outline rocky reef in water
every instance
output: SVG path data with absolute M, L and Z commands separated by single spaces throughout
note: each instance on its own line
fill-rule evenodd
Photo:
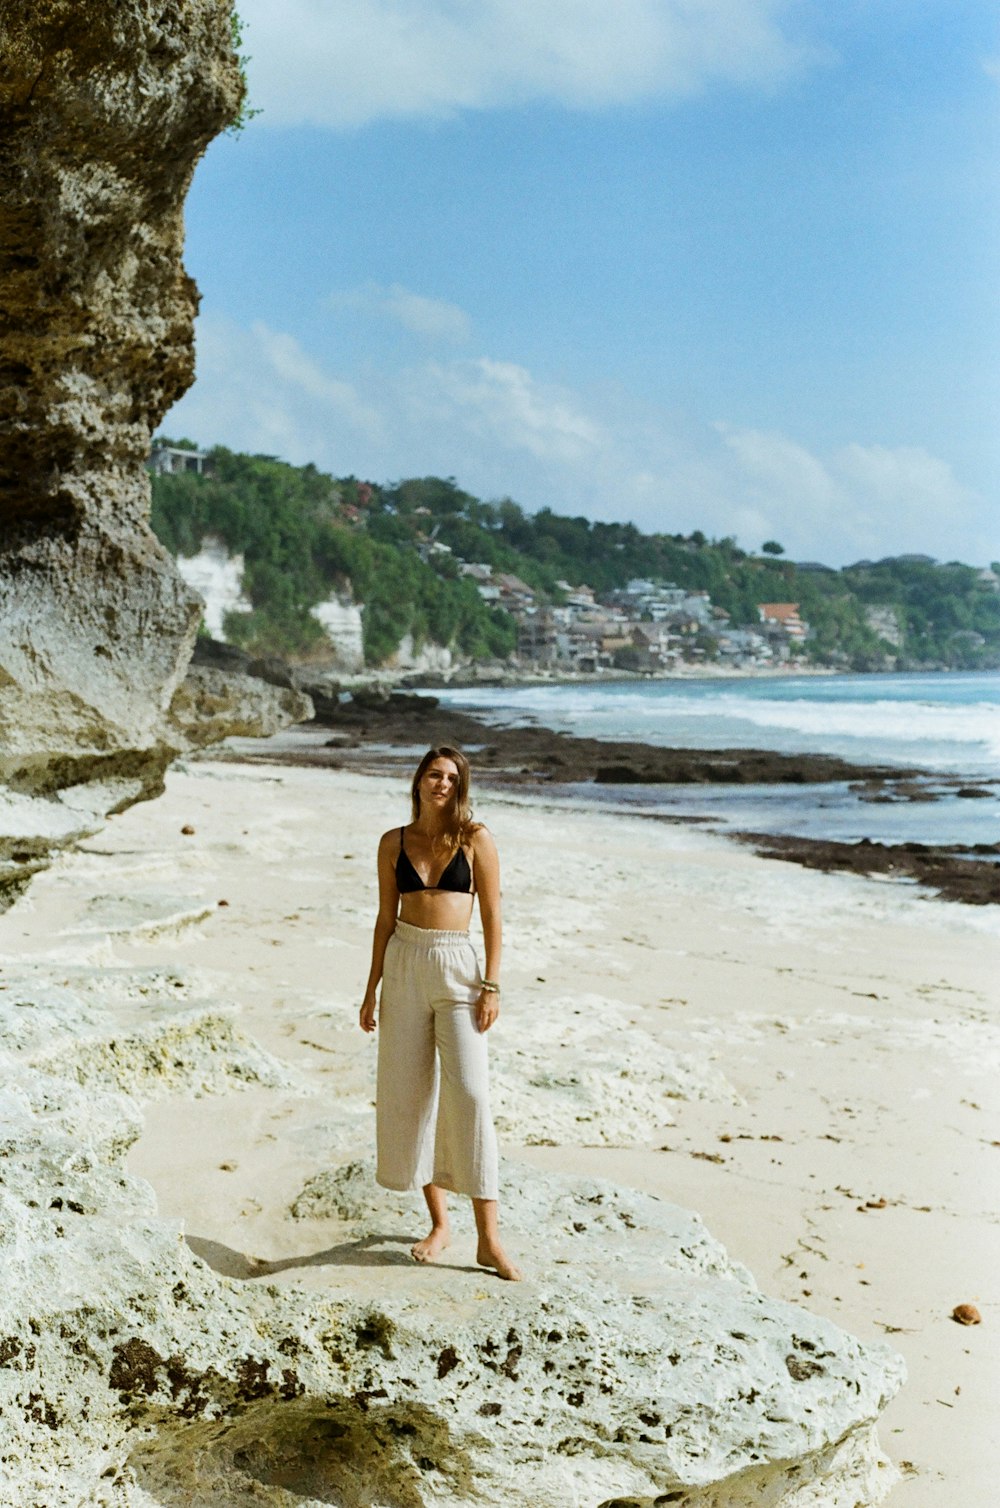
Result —
M 305 699 L 248 681 L 241 688 L 200 673 L 193 685 L 184 683 L 202 607 L 148 527 L 149 481 L 145 466 L 151 432 L 194 378 L 193 321 L 199 295 L 182 262 L 184 199 L 196 164 L 208 143 L 239 111 L 243 83 L 231 36 L 231 7 L 222 0 L 193 0 L 167 5 L 146 0 L 40 0 L 28 7 L 5 7 L 0 28 L 0 535 L 0 906 L 17 894 L 53 851 L 100 827 L 105 815 L 158 792 L 171 758 L 219 736 L 227 703 L 233 711 L 231 731 L 270 732 L 308 711 Z M 198 727 L 191 710 L 212 702 L 210 723 Z
M 250 657 L 216 644 L 200 650 L 207 664 L 246 671 L 308 692 L 315 706 L 315 721 L 335 735 L 326 741 L 273 747 L 235 756 L 268 762 L 383 771 L 409 770 L 414 748 L 458 741 L 468 749 L 478 784 L 539 789 L 587 784 L 610 786 L 717 786 L 849 784 L 860 801 L 875 803 L 934 802 L 947 793 L 966 800 L 989 799 L 997 782 L 970 784 L 959 775 L 937 774 L 896 766 L 859 765 L 831 755 L 742 748 L 679 748 L 581 736 L 536 725 L 500 726 L 423 694 L 385 688 L 355 688 L 352 694 L 339 700 L 313 671 L 281 670 L 280 662 L 250 662 Z M 823 870 L 882 876 L 905 883 L 916 882 L 944 899 L 980 906 L 1000 903 L 1000 843 L 930 844 L 912 841 L 883 844 L 865 839 L 849 842 L 819 838 L 736 831 L 729 836 L 754 847 L 759 855 Z

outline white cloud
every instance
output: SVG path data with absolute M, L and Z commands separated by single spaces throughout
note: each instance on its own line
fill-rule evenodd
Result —
M 357 289 L 332 294 L 326 302 L 331 309 L 350 309 L 387 318 L 413 334 L 426 339 L 463 345 L 471 338 L 472 322 L 467 312 L 454 303 L 414 292 L 397 283 L 385 287 L 374 282 L 369 282 Z
M 385 312 L 412 333 L 430 338 L 462 343 L 469 339 L 471 332 L 471 322 L 468 315 L 460 307 L 444 300 L 435 299 L 412 292 L 394 283 L 387 291 L 384 303 Z
M 748 429 L 734 429 L 719 423 L 717 428 L 727 449 L 736 459 L 753 496 L 762 501 L 775 494 L 794 496 L 813 517 L 818 512 L 827 513 L 837 502 L 836 487 L 823 463 L 805 447 L 783 435 Z
M 960 483 L 947 462 L 918 447 L 893 447 L 852 443 L 820 456 L 781 434 L 719 427 L 726 449 L 736 463 L 730 474 L 734 497 L 745 497 L 761 538 L 776 535 L 798 559 L 818 554 L 817 541 L 823 541 L 828 555 L 839 563 L 855 558 L 918 550 L 950 559 L 963 548 L 977 559 L 987 559 L 986 502 Z M 741 535 L 755 541 L 747 520 L 742 521 Z M 978 515 L 984 525 L 973 524 Z
M 831 565 L 910 551 L 983 564 L 1000 556 L 995 510 L 956 478 L 947 462 L 921 448 L 852 443 L 822 451 L 780 432 L 705 423 L 644 409 L 624 395 L 583 394 L 540 379 L 523 365 L 486 358 L 425 361 L 402 369 L 356 371 L 349 382 L 331 373 L 291 336 L 257 323 L 250 331 L 208 316 L 198 321 L 198 383 L 166 419 L 166 431 L 251 452 L 273 453 L 298 464 L 310 461 L 341 476 L 351 473 L 377 481 L 427 474 L 455 476 L 463 487 L 487 499 L 510 494 L 530 510 L 547 504 L 560 513 L 631 521 L 648 530 L 734 535 L 744 547 L 757 549 L 766 538 L 778 538 L 793 559 L 819 559 Z
M 251 98 L 265 126 L 311 124 L 344 129 L 387 117 L 446 117 L 462 110 L 495 108 L 542 100 L 585 110 L 652 98 L 684 98 L 716 82 L 769 87 L 815 63 L 822 53 L 792 38 L 786 24 L 798 0 L 531 0 L 315 0 L 241 0 L 240 12 L 246 26 Z
M 456 424 L 506 450 L 526 452 L 537 459 L 571 464 L 592 457 L 607 442 L 600 425 L 587 415 L 565 391 L 539 383 L 525 367 L 484 357 L 477 360 L 429 365 L 418 374 L 411 390 L 412 401 L 429 415 L 449 425 Z
M 905 530 L 910 539 L 934 540 L 933 552 L 945 559 L 953 558 L 956 545 L 953 531 L 957 528 L 961 538 L 967 518 L 982 500 L 959 482 L 947 462 L 919 447 L 864 446 L 854 443 L 835 452 L 830 463 L 845 492 L 862 499 L 870 514 L 868 521 L 873 535 L 881 535 L 881 520 L 886 517 L 895 521 L 895 527 Z
M 171 432 L 186 430 L 202 443 L 222 443 L 234 449 L 275 455 L 298 462 L 320 458 L 326 434 L 346 431 L 376 444 L 383 437 L 383 417 L 377 408 L 365 401 L 351 382 L 328 375 L 291 335 L 274 331 L 260 321 L 247 330 L 219 317 L 201 317 L 196 324 L 197 379 L 194 387 L 172 410 L 164 427 Z

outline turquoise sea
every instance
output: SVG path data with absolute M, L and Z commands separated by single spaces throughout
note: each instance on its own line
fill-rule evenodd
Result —
M 671 815 L 708 818 L 717 826 L 855 840 L 862 837 L 889 842 L 992 843 L 1000 841 L 1000 672 L 953 672 L 949 673 L 838 675 L 556 683 L 516 687 L 458 688 L 440 693 L 442 699 L 488 720 L 509 725 L 532 722 L 585 736 L 635 740 L 675 747 L 755 747 L 784 752 L 825 752 L 864 763 L 920 769 L 919 799 L 872 804 L 846 785 L 738 787 L 576 787 L 574 798 Z M 957 794 L 971 786 L 991 793 L 977 798 Z

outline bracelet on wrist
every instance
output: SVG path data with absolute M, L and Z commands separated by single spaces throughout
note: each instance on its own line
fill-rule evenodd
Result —
M 499 994 L 501 989 L 498 981 L 485 979 L 481 981 L 481 989 L 486 992 Z

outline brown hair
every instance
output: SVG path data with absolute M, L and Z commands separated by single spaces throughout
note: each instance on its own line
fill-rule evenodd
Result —
M 425 773 L 437 758 L 446 758 L 455 765 L 458 775 L 452 812 L 452 821 L 444 834 L 450 848 L 455 848 L 470 841 L 472 835 L 480 825 L 474 822 L 469 796 L 471 777 L 469 761 L 462 751 L 454 747 L 445 745 L 430 748 L 421 759 L 414 774 L 411 785 L 412 819 L 418 821 L 420 813 L 419 785 Z

